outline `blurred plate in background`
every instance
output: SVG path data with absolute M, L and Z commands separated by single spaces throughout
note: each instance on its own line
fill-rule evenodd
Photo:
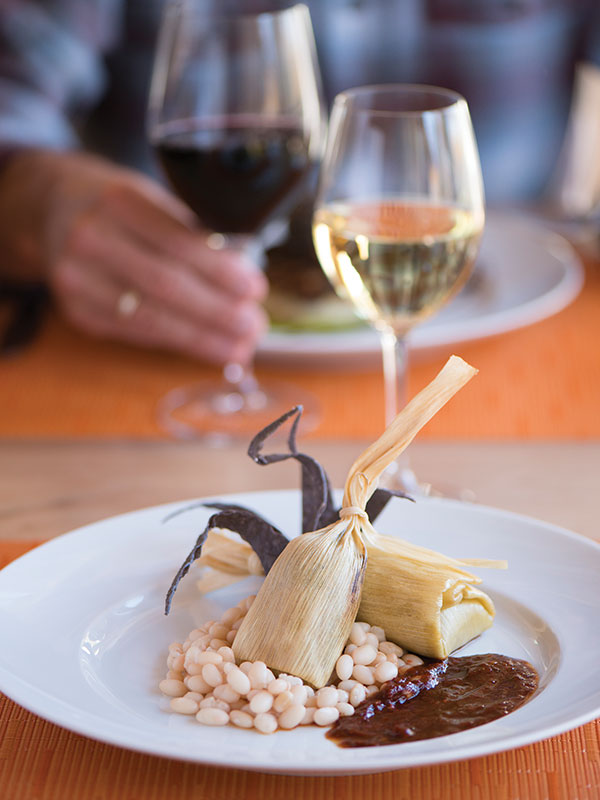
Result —
M 583 287 L 584 271 L 576 252 L 565 239 L 525 216 L 517 216 L 491 211 L 487 218 L 479 257 L 472 277 L 460 294 L 435 316 L 413 330 L 410 336 L 411 357 L 424 358 L 466 342 L 494 336 L 521 328 L 552 316 L 572 302 Z M 369 328 L 359 327 L 349 330 L 327 331 L 270 331 L 259 346 L 258 359 L 265 363 L 281 363 L 287 366 L 362 367 L 374 363 L 380 352 L 377 334 Z

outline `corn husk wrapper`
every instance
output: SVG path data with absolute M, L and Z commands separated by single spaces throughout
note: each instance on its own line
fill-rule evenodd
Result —
M 237 661 L 264 661 L 271 669 L 296 675 L 317 688 L 326 684 L 342 651 L 359 608 L 367 564 L 367 544 L 378 541 L 378 535 L 371 525 L 364 510 L 368 500 L 377 487 L 379 476 L 410 443 L 416 434 L 453 395 L 475 374 L 476 370 L 454 355 L 433 381 L 402 410 L 381 437 L 364 452 L 351 467 L 345 486 L 343 503 L 339 520 L 316 532 L 303 534 L 290 542 L 275 561 L 236 636 L 233 647 Z
M 385 630 L 387 638 L 398 643 L 408 651 L 435 658 L 444 658 L 491 626 L 496 611 L 490 597 L 473 585 L 481 582 L 480 578 L 464 570 L 465 561 L 458 561 L 398 539 L 377 534 L 369 538 L 368 551 L 369 559 L 358 618 L 373 625 L 381 626 Z M 506 567 L 505 562 L 474 560 L 468 562 L 479 566 Z

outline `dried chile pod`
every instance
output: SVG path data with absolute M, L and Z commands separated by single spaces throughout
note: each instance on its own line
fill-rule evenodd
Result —
M 216 504 L 212 507 L 222 508 L 219 512 L 211 516 L 206 526 L 198 538 L 195 544 L 176 574 L 166 596 L 165 605 L 165 615 L 169 614 L 174 594 L 182 578 L 188 573 L 191 566 L 200 556 L 209 531 L 213 528 L 223 528 L 236 532 L 251 546 L 258 556 L 266 574 L 289 540 L 276 528 L 254 512 L 239 506 L 228 506 L 224 504 Z
M 302 518 L 302 532 L 314 531 L 328 524 L 335 519 L 337 515 L 333 505 L 329 480 L 324 468 L 312 457 L 298 451 L 296 443 L 297 429 L 303 409 L 301 405 L 297 405 L 262 430 L 252 439 L 248 449 L 248 454 L 258 465 L 267 465 L 293 458 L 301 464 Z M 262 454 L 262 448 L 266 441 L 290 418 L 293 418 L 288 439 L 289 453 Z
M 410 500 L 411 502 L 415 502 L 413 497 L 399 490 L 394 490 L 382 488 L 377 488 L 367 503 L 365 509 L 371 523 L 375 521 L 393 497 L 398 497 Z

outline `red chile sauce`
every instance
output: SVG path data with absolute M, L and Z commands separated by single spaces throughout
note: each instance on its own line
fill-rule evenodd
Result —
M 406 742 L 443 736 L 478 726 L 510 713 L 525 702 L 538 687 L 538 673 L 528 662 L 496 654 L 487 654 L 461 657 L 453 657 L 440 661 L 433 661 L 412 667 L 403 674 L 383 685 L 377 693 L 357 706 L 354 715 L 340 718 L 326 735 L 341 747 L 362 747 Z

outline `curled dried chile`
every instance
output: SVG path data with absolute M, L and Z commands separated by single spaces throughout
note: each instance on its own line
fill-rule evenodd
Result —
M 188 573 L 191 566 L 200 556 L 209 531 L 214 528 L 223 528 L 238 533 L 252 548 L 257 554 L 266 574 L 278 556 L 288 542 L 287 538 L 276 528 L 257 514 L 248 509 L 239 506 L 214 503 L 204 506 L 222 509 L 210 517 L 206 526 L 196 541 L 194 546 L 179 569 L 167 593 L 165 603 L 165 615 L 169 614 L 173 597 L 183 577 Z

